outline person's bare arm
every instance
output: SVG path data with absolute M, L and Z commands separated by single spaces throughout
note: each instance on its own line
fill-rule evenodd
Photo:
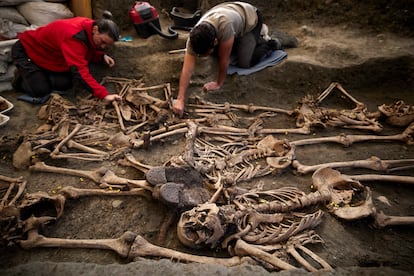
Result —
M 115 64 L 115 60 L 111 57 L 106 54 L 104 54 L 103 58 L 105 63 L 110 67 L 113 67 Z
M 173 109 L 175 113 L 181 117 L 183 114 L 185 105 L 186 93 L 193 73 L 196 61 L 196 56 L 186 53 L 184 57 L 184 61 L 179 83 L 179 90 L 177 98 L 173 105 Z
M 205 84 L 203 88 L 206 91 L 210 91 L 220 89 L 224 83 L 227 73 L 228 65 L 229 67 L 231 53 L 234 41 L 234 35 L 233 37 L 225 41 L 220 42 L 218 51 L 219 57 L 218 72 L 217 81 L 215 82 L 210 82 Z

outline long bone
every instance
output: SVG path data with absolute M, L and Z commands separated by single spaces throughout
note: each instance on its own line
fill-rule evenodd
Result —
M 113 171 L 108 170 L 103 176 L 101 179 L 101 183 L 105 183 L 117 185 L 124 185 L 129 187 L 132 188 L 136 187 L 145 189 L 151 191 L 152 191 L 153 187 L 145 180 L 133 180 L 117 176 Z
M 385 142 L 390 141 L 396 141 L 405 142 L 408 144 L 414 143 L 413 139 L 414 133 L 414 123 L 410 124 L 402 133 L 393 135 L 386 135 L 382 136 L 376 135 L 350 135 L 344 134 L 337 136 L 306 139 L 298 140 L 290 142 L 291 145 L 299 146 L 323 143 L 338 143 L 348 147 L 354 143 L 358 142 L 371 141 L 381 141 Z
M 365 108 L 365 104 L 357 100 L 344 89 L 341 84 L 340 84 L 336 82 L 332 82 L 316 99 L 318 103 L 320 103 L 336 88 L 346 96 L 353 102 L 355 103 L 357 107 L 361 108 Z
M 124 159 L 123 160 L 119 160 L 118 163 L 125 166 L 131 166 L 140 171 L 144 173 L 144 174 L 148 172 L 151 169 L 155 167 L 147 164 L 144 164 L 135 159 L 135 158 L 132 154 L 128 153 L 124 155 Z
M 390 175 L 385 175 L 369 174 L 365 174 L 363 175 L 346 175 L 349 177 L 357 181 L 377 181 L 394 182 L 408 184 L 414 184 L 414 177 L 410 176 Z
M 55 173 L 71 175 L 75 176 L 84 177 L 89 179 L 98 184 L 105 183 L 112 185 L 119 185 L 126 186 L 130 188 L 143 188 L 152 191 L 152 187 L 144 180 L 132 180 L 116 176 L 112 171 L 105 168 L 101 168 L 93 171 L 81 170 L 71 169 L 52 166 L 47 165 L 43 162 L 37 162 L 28 169 L 33 171 L 37 171 Z
M 236 256 L 229 258 L 218 258 L 193 255 L 154 245 L 145 240 L 142 236 L 136 234 L 130 231 L 126 232 L 118 238 L 114 239 L 73 239 L 51 238 L 46 237 L 38 233 L 38 227 L 34 227 L 28 231 L 28 238 L 20 242 L 21 247 L 25 249 L 29 249 L 37 247 L 60 248 L 82 248 L 106 250 L 112 250 L 120 256 L 125 258 L 132 259 L 143 257 L 162 257 L 177 260 L 183 262 L 194 262 L 206 264 L 222 265 L 229 267 L 240 265 L 247 262 L 254 263 L 249 257 L 240 257 Z
M 119 255 L 123 257 L 128 257 L 131 246 L 137 236 L 136 234 L 130 231 L 125 232 L 122 236 L 116 239 L 100 239 L 96 240 L 86 239 L 72 239 L 52 238 L 48 238 L 38 233 L 39 224 L 44 224 L 44 222 L 37 221 L 43 218 L 38 219 L 33 217 L 26 221 L 27 227 L 26 225 L 27 238 L 28 239 L 20 241 L 20 246 L 25 249 L 29 249 L 37 247 L 43 247 L 74 248 L 78 248 L 101 249 L 111 250 L 115 252 Z
M 324 243 L 314 231 L 311 230 L 304 233 L 290 237 L 286 244 L 258 245 L 246 243 L 242 240 L 238 240 L 235 245 L 234 252 L 233 254 L 237 254 L 239 256 L 249 255 L 254 257 L 262 262 L 267 262 L 271 264 L 270 269 L 278 268 L 279 269 L 291 269 L 295 267 L 276 257 L 276 254 L 269 254 L 276 251 L 280 256 L 280 251 L 285 250 L 287 254 L 291 255 L 297 262 L 309 271 L 314 272 L 318 271 L 318 269 L 308 262 L 298 251 L 299 250 L 318 263 L 321 269 L 326 270 L 334 270 L 327 262 L 307 248 L 302 244 L 313 243 Z
M 82 145 L 76 142 L 71 140 L 74 136 L 78 133 L 82 126 L 81 124 L 76 124 L 75 128 L 63 139 L 58 143 L 55 148 L 50 154 L 51 158 L 58 159 L 67 158 L 71 158 L 83 160 L 96 161 L 103 161 L 108 155 L 107 153 Z M 66 143 L 69 148 L 74 148 L 86 151 L 86 153 L 61 153 L 60 150 Z
M 159 134 L 155 136 L 151 136 L 149 137 L 149 141 L 150 143 L 161 140 L 161 139 L 165 138 L 179 134 L 183 134 L 187 132 L 187 128 L 179 128 L 181 129 L 177 129 L 160 134 Z M 143 146 L 148 143 L 145 140 L 141 139 L 131 139 L 131 143 L 133 148 L 139 148 L 143 147 Z
M 320 168 L 324 167 L 337 168 L 365 168 L 378 171 L 387 171 L 395 166 L 401 166 L 407 164 L 414 164 L 414 159 L 387 160 L 382 160 L 375 156 L 370 157 L 370 158 L 363 160 L 348 161 L 338 162 L 325 163 L 316 165 L 306 165 L 302 164 L 297 160 L 293 160 L 292 165 L 297 171 L 298 173 L 303 174 L 307 174 L 315 171 Z M 399 167 L 393 168 L 398 169 Z M 399 168 L 404 168 L 403 166 Z
M 238 256 L 226 258 L 218 258 L 194 255 L 154 245 L 145 240 L 142 236 L 136 234 L 130 231 L 126 232 L 118 238 L 114 239 L 97 239 L 93 240 L 87 239 L 74 239 L 48 238 L 38 233 L 38 226 L 32 226 L 31 230 L 27 230 L 28 236 L 27 240 L 20 241 L 21 248 L 28 249 L 37 247 L 60 248 L 83 248 L 105 250 L 109 250 L 113 251 L 123 258 L 134 259 L 140 257 L 161 257 L 176 260 L 182 262 L 193 262 L 207 264 L 222 265 L 227 267 L 231 267 L 247 263 L 254 263 L 250 256 L 260 257 L 260 259 L 270 264 L 275 268 L 282 270 L 291 270 L 297 268 L 285 262 L 277 257 L 246 243 L 241 240 L 236 242 L 234 250 Z M 32 220 L 42 220 L 42 225 L 47 218 L 32 218 L 25 224 L 40 224 L 40 222 L 35 222 Z M 317 271 L 312 267 L 306 266 L 312 271 Z M 331 269 L 328 264 L 324 269 Z
M 236 254 L 240 256 L 253 256 L 257 257 L 261 260 L 264 261 L 281 270 L 289 270 L 296 269 L 296 267 L 287 263 L 279 258 L 275 256 L 257 248 L 252 245 L 247 243 L 240 239 L 236 242 L 235 247 L 234 249 Z
M 9 184 L 7 190 L 4 194 L 2 199 L 0 203 L 0 214 L 3 210 L 3 209 L 9 206 L 13 206 L 18 199 L 20 198 L 24 191 L 26 187 L 27 183 L 22 177 L 14 178 L 9 177 L 1 175 L 0 176 L 0 181 L 8 182 Z M 17 184 L 17 191 L 15 191 L 15 190 Z M 12 196 L 14 197 L 10 200 L 11 195 Z
M 51 166 L 47 165 L 43 162 L 36 162 L 36 163 L 28 168 L 32 171 L 46 172 L 64 174 L 87 178 L 91 180 L 96 183 L 100 183 L 102 176 L 107 170 L 106 168 L 100 168 L 96 170 L 92 171 L 83 170 L 79 170 L 64 168 Z
M 318 235 L 312 231 L 308 231 L 308 232 L 300 235 L 294 236 L 288 240 L 286 248 L 286 252 L 291 255 L 304 267 L 309 271 L 314 272 L 318 270 L 312 265 L 298 253 L 298 249 L 318 263 L 324 270 L 334 270 L 327 262 L 310 250 L 302 245 L 311 242 L 323 242 Z
M 113 105 L 116 112 L 119 124 L 122 131 L 125 132 L 126 130 L 125 125 L 123 121 L 123 117 L 121 113 L 120 107 L 117 101 L 113 101 L 112 104 Z
M 149 141 L 147 141 L 144 139 L 134 139 L 130 138 L 131 147 L 136 148 L 140 148 L 146 145 L 148 142 L 155 142 L 165 138 L 179 134 L 183 134 L 187 132 L 189 130 L 188 129 L 185 122 L 184 123 L 180 123 L 162 128 L 149 132 Z M 195 119 L 194 121 L 199 123 L 202 122 L 206 121 L 205 117 L 200 119 Z
M 229 266 L 236 266 L 248 262 L 253 263 L 252 259 L 248 257 L 240 257 L 236 256 L 228 258 L 217 258 L 193 255 L 157 246 L 150 243 L 140 236 L 130 231 L 126 232 L 118 238 L 114 239 L 73 239 L 49 238 L 39 234 L 39 229 L 44 225 L 57 218 L 51 217 L 36 217 L 32 216 L 24 222 L 24 232 L 27 233 L 27 238 L 19 242 L 21 247 L 25 249 L 29 249 L 37 247 L 60 248 L 85 248 L 92 249 L 111 250 L 122 257 L 132 259 L 139 257 L 162 257 L 176 260 L 184 262 L 195 262 L 207 264 L 211 264 Z M 92 193 L 86 192 L 76 188 L 70 187 L 65 187 L 60 191 L 67 197 L 75 198 L 86 195 L 96 195 L 103 194 L 95 189 L 89 189 Z M 110 192 L 105 192 L 105 195 L 111 194 L 116 195 Z
M 166 248 L 160 247 L 152 244 L 147 241 L 142 237 L 138 235 L 135 240 L 132 246 L 130 251 L 129 258 L 132 259 L 139 257 L 162 257 L 177 260 L 183 262 L 195 262 L 199 263 L 208 264 L 221 265 L 229 267 L 240 265 L 244 263 L 252 262 L 251 258 L 247 257 L 242 257 L 236 256 L 228 258 L 218 258 L 203 256 L 189 254 L 180 252 Z
M 246 129 L 220 125 L 221 126 L 211 127 L 199 126 L 201 132 L 209 134 L 222 135 L 230 135 L 245 136 L 249 136 L 251 133 Z M 294 133 L 299 134 L 309 134 L 309 130 L 305 128 L 296 128 L 292 129 L 259 129 L 255 132 L 257 135 L 278 134 Z
M 121 190 L 114 190 L 92 189 L 78 188 L 71 186 L 66 186 L 61 189 L 58 192 L 63 195 L 67 199 L 76 199 L 81 197 L 90 196 L 142 196 L 148 198 L 146 199 L 151 199 L 147 189 L 141 188 L 133 188 L 127 191 Z
M 81 124 L 76 124 L 75 128 L 72 131 L 72 132 L 67 135 L 66 136 L 61 142 L 57 144 L 55 148 L 52 152 L 51 155 L 52 159 L 54 156 L 59 154 L 60 148 L 64 145 L 81 129 Z
M 375 220 L 373 225 L 377 228 L 383 228 L 389 226 L 413 225 L 414 225 L 414 216 L 394 216 L 386 215 L 381 211 L 377 212 L 376 211 L 373 215 Z

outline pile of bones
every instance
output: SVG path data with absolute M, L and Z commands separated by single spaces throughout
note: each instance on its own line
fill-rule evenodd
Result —
M 380 181 L 414 183 L 414 177 L 386 173 L 413 168 L 414 159 L 382 160 L 374 156 L 366 160 L 327 163 L 310 166 L 301 163 L 295 156 L 298 147 L 320 143 L 338 143 L 346 146 L 365 141 L 394 141 L 409 144 L 413 144 L 414 108 L 401 101 L 388 105 L 379 106 L 377 111 L 369 112 L 365 104 L 355 99 L 338 83 L 333 83 L 317 97 L 305 96 L 297 109 L 289 110 L 255 105 L 219 104 L 204 101 L 199 98 L 191 98 L 188 106 L 189 118 L 181 119 L 173 116 L 171 90 L 169 83 L 148 87 L 140 80 L 106 77 L 102 83 L 122 96 L 123 102 L 104 103 L 94 98 L 78 99 L 76 105 L 55 93 L 39 112 L 39 116 L 46 123 L 22 138 L 13 156 L 13 166 L 19 169 L 29 168 L 33 172 L 73 175 L 96 183 L 96 188 L 91 189 L 63 186 L 55 195 L 45 192 L 25 193 L 27 181 L 21 177 L 0 176 L 2 197 L 0 209 L 2 247 L 19 246 L 23 248 L 48 247 L 109 249 L 130 260 L 139 257 L 161 257 L 180 261 L 235 266 L 243 263 L 258 264 L 271 271 L 305 268 L 310 271 L 331 270 L 332 266 L 305 245 L 324 243 L 314 229 L 322 222 L 325 211 L 341 219 L 350 220 L 372 217 L 376 227 L 414 223 L 413 217 L 388 216 L 374 207 L 371 190 L 360 181 Z M 181 243 L 190 248 L 228 251 L 228 257 L 219 258 L 189 254 L 150 243 L 139 234 L 129 231 L 115 239 L 67 239 L 47 237 L 41 234 L 45 226 L 63 216 L 65 202 L 87 196 L 123 196 L 142 196 L 161 201 L 172 210 L 176 219 L 166 220 L 159 233 L 160 241 L 164 241 L 167 228 L 176 224 L 178 238 Z M 289 167 L 299 174 L 312 174 L 311 192 L 304 192 L 294 186 L 268 190 L 259 187 L 243 189 L 241 184 L 269 175 L 277 175 Z M 147 148 L 168 138 L 185 137 L 183 152 L 159 166 L 151 166 L 134 158 L 134 149 Z M 286 133 L 311 134 L 316 127 L 347 128 L 379 133 L 382 129 L 382 121 L 404 130 L 398 135 L 345 135 L 302 139 L 294 141 L 275 138 Z M 118 162 L 120 166 L 131 166 L 144 174 L 144 179 L 130 179 L 118 176 L 112 170 L 98 165 L 107 160 Z M 339 93 L 353 104 L 354 108 L 339 110 L 322 106 L 321 102 L 333 92 Z M 57 159 L 97 162 L 97 170 L 86 170 L 47 165 Z M 297 127 L 276 129 L 264 127 L 266 120 L 282 114 L 292 118 Z M 344 175 L 335 169 L 348 167 L 371 169 L 385 174 Z M 53 215 L 38 216 L 38 209 L 53 206 Z

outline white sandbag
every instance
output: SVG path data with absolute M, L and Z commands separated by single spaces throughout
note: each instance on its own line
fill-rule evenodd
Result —
M 15 23 L 23 24 L 25 25 L 29 25 L 27 21 L 18 11 L 15 7 L 0 7 L 0 18 L 9 20 Z
M 47 24 L 58 19 L 72 18 L 74 16 L 71 10 L 63 4 L 58 3 L 42 2 L 29 2 L 16 6 L 18 10 L 25 18 L 30 24 L 38 26 L 42 26 Z
M 32 2 L 39 1 L 43 1 L 41 0 L 1 0 L 0 2 L 0 6 L 16 6 L 26 2 L 34 1 Z
M 11 81 L 12 80 L 14 76 L 14 72 L 15 68 L 16 68 L 14 64 L 9 64 L 9 65 L 6 72 L 4 74 L 0 74 L 0 82 L 9 81 Z
M 7 70 L 9 66 L 9 62 L 7 61 L 1 61 L 0 59 L 0 76 L 2 76 L 2 75 L 7 73 Z
M 10 81 L 6 81 L 4 82 L 0 82 L 0 92 L 6 91 L 10 91 L 13 90 L 12 86 Z
M 0 47 L 0 65 L 1 63 L 1 62 L 8 63 L 12 62 L 11 49 L 11 47 L 6 48 L 2 49 Z M 5 73 L 3 72 L 1 72 L 0 70 L 1 73 Z
M 29 26 L 17 23 L 15 23 L 9 20 L 0 18 L 0 38 L 8 40 L 16 38 L 18 34 L 23 32 L 29 28 Z

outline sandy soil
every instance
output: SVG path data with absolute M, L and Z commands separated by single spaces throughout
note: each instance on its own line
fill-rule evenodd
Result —
M 370 111 L 376 111 L 378 106 L 400 100 L 413 105 L 414 39 L 412 33 L 403 28 L 398 32 L 382 31 L 379 24 L 363 26 L 364 18 L 356 17 L 345 20 L 338 15 L 340 6 L 330 10 L 323 6 L 302 7 L 295 2 L 297 6 L 281 6 L 287 12 L 283 21 L 276 17 L 270 8 L 263 14 L 270 29 L 278 29 L 296 36 L 299 42 L 298 48 L 286 49 L 289 58 L 283 63 L 248 76 L 228 76 L 222 90 L 206 94 L 201 91 L 202 85 L 215 77 L 215 61 L 211 59 L 200 60 L 190 87 L 191 95 L 196 95 L 213 102 L 221 103 L 225 102 L 260 105 L 291 109 L 307 94 L 318 95 L 333 81 L 341 83 L 345 89 L 361 102 L 365 103 Z M 369 218 L 351 222 L 341 221 L 325 212 L 323 223 L 315 229 L 326 243 L 310 247 L 334 267 L 337 275 L 347 275 L 351 273 L 408 275 L 414 272 L 414 235 L 411 226 L 391 227 L 376 229 Z M 245 267 L 238 270 L 211 266 L 179 265 L 169 261 L 127 260 L 110 251 L 77 249 L 42 249 L 22 250 L 17 247 L 1 248 L 0 266 L 5 274 L 36 274 L 56 272 L 69 274 L 87 270 L 92 274 L 122 273 L 126 274 L 147 273 L 173 275 L 179 273 L 211 275 L 252 274 L 268 274 L 265 269 Z M 115 198 L 91 197 L 66 202 L 63 218 L 44 229 L 44 236 L 77 239 L 117 238 L 127 230 L 140 234 L 149 241 L 156 244 L 159 229 L 168 209 L 157 201 L 138 197 L 119 197 Z M 147 86 L 170 82 L 175 93 L 182 64 L 182 54 L 168 54 L 169 50 L 183 49 L 187 33 L 181 31 L 178 40 L 167 40 L 156 35 L 143 39 L 138 37 L 133 29 L 125 27 L 122 35 L 133 35 L 133 42 L 118 42 L 111 54 L 116 58 L 117 64 L 113 71 L 92 66 L 93 73 L 99 78 L 106 75 L 143 79 Z M 36 116 L 40 107 L 17 100 L 18 92 L 9 91 L 1 94 L 14 104 L 14 109 L 7 113 L 11 118 L 7 125 L 0 127 L 0 133 L 3 141 L 8 141 L 0 149 L 0 174 L 13 177 L 22 176 L 28 181 L 28 192 L 43 191 L 53 193 L 59 186 L 94 187 L 93 183 L 83 182 L 77 177 L 31 172 L 27 170 L 16 170 L 11 163 L 12 154 L 19 143 L 20 135 L 32 131 L 43 123 Z M 374 156 L 384 159 L 414 158 L 414 146 L 401 143 L 387 143 L 365 142 L 346 147 L 334 144 L 320 144 L 298 148 L 296 158 L 305 164 L 312 165 L 327 162 L 365 159 Z M 409 216 L 414 214 L 413 204 L 414 192 L 408 185 L 382 182 L 363 182 L 372 189 L 375 206 L 389 215 Z M 132 150 L 132 154 L 138 159 L 150 165 L 160 165 L 183 151 L 184 136 L 153 144 L 146 150 Z M 287 186 L 294 186 L 310 193 L 311 175 L 299 175 L 290 168 L 280 174 L 266 177 L 247 183 L 241 183 L 245 187 L 255 187 L 260 184 L 269 189 Z M 121 166 L 114 162 L 101 163 L 65 161 L 50 164 L 73 168 L 92 169 L 99 167 L 110 167 L 120 174 L 136 179 L 144 179 L 142 173 Z M 288 134 L 279 136 L 291 141 L 313 137 L 337 135 L 344 133 L 368 134 L 365 132 L 334 128 L 315 129 L 310 136 Z M 187 252 L 193 252 L 177 242 L 175 231 L 172 227 L 163 246 Z M 270 124 L 271 128 L 294 127 L 294 120 L 287 116 L 273 118 Z M 325 105 L 347 108 L 349 103 L 336 93 Z M 404 128 L 392 127 L 384 123 L 384 129 L 379 135 L 400 134 Z M 340 170 L 346 174 L 374 173 L 368 170 Z M 162 15 L 161 19 L 164 30 L 171 22 Z M 414 170 L 404 170 L 400 174 L 414 176 Z M 307 17 L 308 12 L 302 8 L 313 9 L 314 17 Z M 205 251 L 204 255 L 214 256 L 221 253 Z M 390 28 L 389 17 L 382 22 Z M 354 15 L 359 16 L 360 11 L 354 7 Z M 384 203 L 383 196 L 389 201 L 389 205 Z M 295 275 L 307 274 L 298 270 Z M 337 1 L 324 1 L 331 4 Z

